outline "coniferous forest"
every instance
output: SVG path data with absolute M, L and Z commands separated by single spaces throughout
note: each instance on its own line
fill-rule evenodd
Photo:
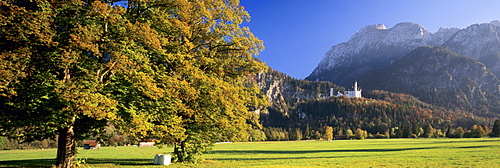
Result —
M 364 138 L 416 138 L 420 137 L 431 138 L 439 138 L 447 137 L 451 138 L 474 137 L 481 137 L 486 136 L 491 130 L 490 125 L 494 123 L 494 119 L 481 117 L 477 116 L 466 111 L 450 110 L 425 103 L 409 95 L 393 93 L 375 90 L 368 93 L 366 96 L 372 98 L 348 98 L 343 96 L 317 100 L 304 100 L 299 103 L 293 113 L 288 116 L 281 116 L 270 111 L 269 116 L 282 121 L 270 126 L 271 128 L 265 128 L 266 135 L 270 135 L 272 131 L 277 132 L 288 132 L 289 140 L 304 139 L 315 139 L 324 138 L 326 128 L 330 126 L 334 128 L 334 135 L 346 135 L 352 139 L 356 139 L 356 132 L 360 129 L 368 134 Z M 303 133 L 298 139 L 289 132 L 295 132 L 298 130 Z M 267 140 L 280 140 L 288 138 L 281 138 L 271 139 L 276 136 L 271 136 Z M 480 128 L 480 134 L 473 134 L 474 131 L 479 131 Z

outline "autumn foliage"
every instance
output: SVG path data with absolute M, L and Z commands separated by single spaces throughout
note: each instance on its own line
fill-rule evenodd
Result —
M 76 153 L 75 144 L 77 140 L 99 135 L 106 125 L 112 124 L 130 137 L 157 139 L 159 143 L 174 145 L 174 161 L 196 161 L 199 154 L 216 141 L 246 139 L 250 136 L 246 129 L 259 128 L 258 115 L 252 112 L 266 106 L 266 102 L 260 95 L 254 83 L 247 76 L 265 70 L 265 65 L 252 57 L 263 49 L 262 42 L 253 35 L 248 28 L 239 25 L 251 18 L 237 0 L 214 1 L 203 0 L 199 1 L 178 0 L 170 1 L 128 1 L 127 6 L 114 6 L 106 1 L 47 1 L 1 0 L 0 5 L 0 114 L 2 135 L 20 138 L 27 142 L 58 137 L 57 167 L 71 167 Z

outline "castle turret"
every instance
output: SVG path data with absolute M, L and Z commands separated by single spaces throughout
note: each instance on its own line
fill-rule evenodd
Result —
M 362 90 L 358 88 L 357 81 L 355 81 L 353 88 L 353 90 L 351 91 L 346 91 L 346 94 L 345 95 L 350 98 L 358 98 L 362 97 L 361 92 Z

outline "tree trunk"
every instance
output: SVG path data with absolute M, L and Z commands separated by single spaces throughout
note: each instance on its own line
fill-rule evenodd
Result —
M 174 160 L 177 162 L 186 162 L 188 157 L 188 153 L 186 151 L 186 141 L 183 141 L 179 144 L 175 144 L 174 147 Z
M 56 163 L 56 167 L 61 168 L 69 168 L 73 166 L 73 162 L 75 158 L 76 154 L 75 146 L 76 144 L 75 136 L 73 126 L 73 124 L 69 124 L 71 125 L 66 128 L 60 129 L 58 130 L 59 134 L 58 141 L 58 145 Z

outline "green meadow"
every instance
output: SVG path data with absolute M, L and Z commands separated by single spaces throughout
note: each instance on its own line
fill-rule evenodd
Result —
M 198 164 L 180 164 L 174 163 L 167 167 L 275 167 L 279 168 L 308 167 L 500 167 L 500 138 L 470 138 L 468 139 L 378 139 L 356 140 L 312 141 L 251 142 L 229 143 L 215 145 L 214 149 L 204 155 L 204 161 Z M 97 150 L 78 150 L 77 162 L 83 167 L 162 167 L 157 165 L 152 165 L 152 160 L 155 154 L 167 154 L 173 151 L 169 148 L 160 149 L 152 147 L 147 148 L 131 147 L 104 147 Z M 54 163 L 55 149 L 45 149 L 41 150 L 14 150 L 0 151 L 0 167 L 21 166 L 49 166 Z

